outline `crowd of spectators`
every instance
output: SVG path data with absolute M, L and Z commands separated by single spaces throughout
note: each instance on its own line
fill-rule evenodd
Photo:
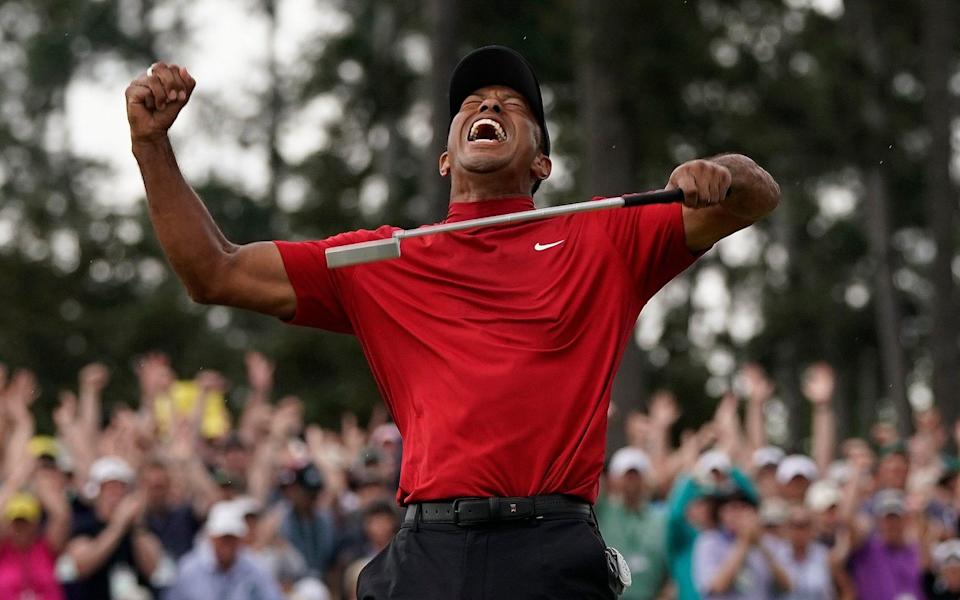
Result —
M 670 393 L 657 393 L 650 401 L 648 411 L 627 416 L 628 446 L 615 452 L 608 463 L 604 492 L 596 510 L 607 543 L 620 549 L 632 570 L 634 584 L 622 597 L 632 599 L 677 598 L 684 600 L 786 599 L 791 600 L 960 600 L 960 542 L 958 538 L 960 421 L 947 428 L 935 407 L 914 414 L 914 433 L 904 440 L 888 422 L 872 427 L 869 439 L 852 438 L 837 442 L 834 412 L 834 371 L 824 363 L 807 368 L 801 388 L 812 409 L 812 433 L 809 454 L 769 444 L 765 431 L 765 410 L 775 391 L 773 383 L 757 365 L 747 365 L 740 373 L 747 389 L 743 411 L 732 393 L 722 398 L 712 419 L 696 432 L 684 432 L 678 449 L 670 446 L 671 431 L 681 411 Z
M 114 402 L 106 412 L 101 396 L 110 378 L 106 367 L 93 363 L 79 372 L 77 392 L 63 391 L 53 415 L 54 435 L 38 435 L 32 407 L 39 387 L 29 371 L 0 372 L 0 599 L 30 600 L 275 600 L 352 599 L 361 567 L 387 545 L 401 523 L 395 498 L 403 440 L 383 409 L 375 410 L 366 428 L 348 413 L 336 432 L 305 423 L 303 405 L 297 397 L 272 398 L 274 367 L 267 358 L 253 351 L 246 356 L 246 396 L 235 415 L 227 409 L 225 378 L 209 370 L 182 381 L 162 354 L 144 355 L 136 366 L 141 396 L 133 407 Z M 960 422 L 949 430 L 934 408 L 915 414 L 914 434 L 904 440 L 886 423 L 873 428 L 870 439 L 837 440 L 833 409 L 834 375 L 829 366 L 820 363 L 807 369 L 802 388 L 813 414 L 809 454 L 768 443 L 764 413 L 775 391 L 773 382 L 754 364 L 742 369 L 746 399 L 724 396 L 710 420 L 697 431 L 683 432 L 673 445 L 681 407 L 669 392 L 655 393 L 645 409 L 625 416 L 628 445 L 609 456 L 596 511 L 605 540 L 623 554 L 634 579 L 624 599 L 832 599 L 921 600 L 960 599 L 960 542 L 958 528 L 960 461 L 948 451 L 960 442 Z
M 180 380 L 165 355 L 151 354 L 140 359 L 137 369 L 141 396 L 135 407 L 114 403 L 106 412 L 101 395 L 109 380 L 109 371 L 101 364 L 90 364 L 79 372 L 77 392 L 63 391 L 53 415 L 55 436 L 37 435 L 32 407 L 38 387 L 30 371 L 0 372 L 0 599 L 7 600 L 200 600 L 317 600 L 354 597 L 356 579 L 362 566 L 390 541 L 400 522 L 395 498 L 402 445 L 399 432 L 382 410 L 375 411 L 367 428 L 361 428 L 352 414 L 345 415 L 337 432 L 304 423 L 302 401 L 295 397 L 271 398 L 274 365 L 258 352 L 246 355 L 247 394 L 240 413 L 232 417 L 225 401 L 227 382 L 217 372 L 203 371 L 190 380 Z

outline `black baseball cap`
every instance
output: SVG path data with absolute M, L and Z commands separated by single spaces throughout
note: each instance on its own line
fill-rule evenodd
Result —
M 468 96 L 480 88 L 493 85 L 502 85 L 514 89 L 524 97 L 541 129 L 542 137 L 542 150 L 545 155 L 550 155 L 550 141 L 547 129 L 540 86 L 533 68 L 525 58 L 517 52 L 505 46 L 491 45 L 474 50 L 461 59 L 452 74 L 449 87 L 450 118 L 451 122 Z M 539 186 L 539 180 L 534 187 L 534 192 Z

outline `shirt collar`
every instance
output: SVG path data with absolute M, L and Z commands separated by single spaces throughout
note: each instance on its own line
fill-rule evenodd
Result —
M 534 209 L 535 207 L 532 196 L 525 196 L 509 197 L 469 202 L 450 202 L 447 217 L 444 222 L 456 222 L 465 220 Z

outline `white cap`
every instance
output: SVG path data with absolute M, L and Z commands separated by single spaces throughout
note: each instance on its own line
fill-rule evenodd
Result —
M 331 596 L 327 587 L 317 579 L 309 577 L 298 580 L 294 585 L 289 596 L 289 600 L 330 600 Z
M 778 482 L 783 485 L 788 483 L 796 477 L 803 477 L 812 482 L 816 480 L 818 476 L 818 470 L 812 459 L 804 455 L 795 454 L 786 457 L 781 461 L 778 467 L 776 477 Z
M 827 469 L 826 477 L 831 480 L 839 484 L 846 483 L 850 478 L 852 473 L 852 469 L 846 460 L 838 460 L 831 462 Z
M 820 480 L 813 483 L 808 489 L 805 496 L 805 504 L 814 512 L 819 513 L 824 511 L 831 507 L 839 504 L 841 497 L 840 491 L 836 484 L 829 480 Z
M 771 466 L 777 466 L 783 459 L 785 455 L 784 451 L 778 447 L 774 446 L 766 446 L 757 449 L 752 456 L 752 462 L 755 468 L 760 469 Z
M 631 470 L 635 470 L 641 475 L 647 475 L 650 471 L 651 466 L 648 456 L 641 450 L 630 446 L 621 448 L 615 452 L 611 458 L 609 466 L 609 474 L 616 477 L 621 477 Z
M 244 518 L 239 506 L 231 501 L 222 501 L 213 505 L 210 510 L 205 526 L 205 530 L 208 536 L 213 537 L 233 536 L 242 537 L 246 535 L 248 531 Z
M 119 481 L 128 484 L 135 482 L 135 472 L 126 461 L 116 456 L 105 456 L 95 461 L 91 466 L 89 473 L 89 480 L 97 485 L 110 481 Z
M 694 470 L 698 478 L 706 478 L 714 471 L 719 471 L 725 474 L 729 473 L 732 467 L 731 460 L 727 454 L 718 450 L 711 450 L 701 455 L 697 461 Z
M 940 543 L 933 550 L 932 557 L 936 565 L 940 567 L 951 561 L 955 561 L 960 562 L 960 539 L 954 538 Z

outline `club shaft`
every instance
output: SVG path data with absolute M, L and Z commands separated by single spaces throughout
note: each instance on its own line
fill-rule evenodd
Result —
M 544 208 L 492 216 L 451 223 L 440 224 L 409 230 L 401 230 L 394 233 L 393 237 L 400 239 L 424 236 L 467 229 L 528 221 L 569 214 L 646 204 L 665 203 L 680 201 L 683 197 L 679 190 L 659 191 L 627 195 Z

